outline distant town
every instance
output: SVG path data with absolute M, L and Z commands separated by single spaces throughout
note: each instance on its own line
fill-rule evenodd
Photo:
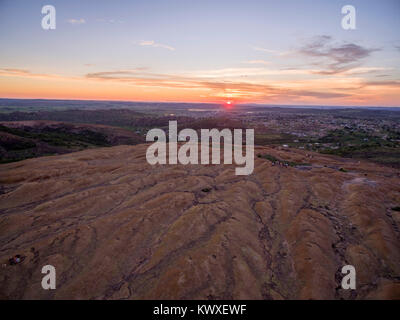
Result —
M 204 128 L 255 128 L 255 145 L 268 145 L 302 149 L 352 158 L 367 159 L 382 164 L 394 167 L 400 167 L 400 112 L 396 108 L 330 107 L 231 105 L 176 103 L 162 103 L 103 101 L 57 100 L 34 100 L 0 99 L 1 144 L 0 146 L 1 162 L 9 162 L 42 155 L 66 153 L 91 147 L 144 143 L 147 131 L 155 127 L 164 128 L 168 133 L 168 120 L 178 120 L 179 129 L 190 128 L 197 130 Z

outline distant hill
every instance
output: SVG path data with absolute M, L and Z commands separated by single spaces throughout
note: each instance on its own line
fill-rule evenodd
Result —
M 176 108 L 177 109 L 181 109 L 197 107 L 211 109 L 220 108 L 220 104 L 204 103 L 193 103 L 171 102 L 165 102 L 115 101 L 91 100 L 69 100 L 47 99 L 12 99 L 0 98 L 0 112 L 8 112 L 21 110 L 26 111 L 39 111 L 74 110 L 78 109 L 85 110 L 103 110 L 118 109 L 141 110 L 151 110 L 158 109 L 156 110 L 164 109 L 168 110 Z
M 39 121 L 26 121 L 0 122 L 0 162 L 12 162 L 45 155 L 61 154 L 97 147 L 105 147 L 124 144 L 128 145 L 132 145 L 144 142 L 144 137 L 131 131 L 115 127 L 102 125 L 80 124 L 41 120 Z

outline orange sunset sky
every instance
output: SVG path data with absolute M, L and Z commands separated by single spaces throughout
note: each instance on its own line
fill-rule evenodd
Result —
M 215 102 L 326 105 L 400 106 L 400 38 L 398 34 L 400 6 L 399 1 L 351 1 L 357 10 L 357 30 L 344 30 L 341 26 L 342 1 L 281 1 L 277 3 L 270 1 L 203 1 L 197 4 L 180 1 L 97 1 L 95 7 L 92 2 L 72 1 L 52 1 L 57 13 L 56 30 L 41 29 L 42 1 L 0 1 L 0 39 L 2 46 L 0 53 L 0 98 L 84 99 L 146 101 Z

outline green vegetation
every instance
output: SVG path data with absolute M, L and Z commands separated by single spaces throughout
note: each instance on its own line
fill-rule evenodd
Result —
M 38 134 L 38 138 L 47 143 L 54 146 L 65 146 L 67 147 L 91 145 L 96 146 L 110 146 L 106 138 L 103 134 L 96 132 L 86 130 L 80 133 L 76 133 L 58 132 L 58 131 L 42 133 Z
M 106 136 L 101 133 L 88 130 L 84 130 L 79 132 L 68 132 L 69 128 L 60 128 L 54 129 L 46 127 L 39 130 L 27 129 L 21 129 L 11 128 L 0 125 L 0 163 L 5 163 L 23 160 L 34 157 L 65 153 L 93 147 L 103 147 L 110 146 Z
M 87 130 L 76 133 L 68 132 L 65 130 L 58 129 L 44 128 L 41 132 L 27 131 L 19 129 L 11 128 L 0 125 L 0 132 L 5 132 L 16 136 L 25 138 L 30 139 L 37 139 L 41 141 L 45 142 L 53 146 L 63 146 L 68 147 L 89 145 L 100 146 L 107 146 L 111 145 L 107 142 L 106 136 L 100 133 Z M 25 148 L 21 145 L 17 145 L 17 149 L 24 149 L 33 147 L 37 144 L 25 140 L 22 144 L 26 144 Z
M 319 143 L 333 143 L 342 148 L 351 147 L 361 149 L 366 149 L 380 147 L 387 147 L 394 148 L 398 146 L 398 142 L 392 141 L 391 137 L 395 138 L 395 132 L 391 132 L 391 136 L 387 135 L 386 139 L 383 139 L 382 137 L 374 135 L 363 130 L 338 129 L 330 131 L 327 135 L 323 137 L 318 140 Z M 341 152 L 345 154 L 345 149 Z
M 6 158 L 2 157 L 0 159 L 0 164 L 2 164 L 20 161 L 33 158 L 47 156 L 55 155 L 58 153 L 44 153 L 38 154 L 35 150 L 35 149 L 30 149 L 25 150 L 21 150 L 21 152 L 15 153 Z
M 313 144 L 312 149 L 322 153 L 335 155 L 343 157 L 363 159 L 367 159 L 382 164 L 398 167 L 400 166 L 400 143 L 397 141 L 400 140 L 400 133 L 395 131 L 385 130 L 379 133 L 379 135 L 370 133 L 363 130 L 342 129 L 340 130 L 333 130 L 323 137 L 316 140 Z
M 26 140 L 8 140 L 10 141 L 5 140 L 0 142 L 0 146 L 4 148 L 7 151 L 15 151 L 28 149 L 36 147 L 36 143 L 32 141 Z
M 300 166 L 310 166 L 310 164 L 308 163 L 304 163 L 289 161 L 279 159 L 271 155 L 267 154 L 258 154 L 257 157 L 265 159 L 270 161 L 271 162 L 275 163 L 279 162 L 285 165 L 293 167 Z
M 0 112 L 0 121 L 17 121 L 40 120 L 59 121 L 64 122 L 81 123 L 100 124 L 121 127 L 137 128 L 148 127 L 153 127 L 160 124 L 160 122 L 164 123 L 166 121 L 160 121 L 154 118 L 146 116 L 145 114 L 130 110 L 121 109 L 117 110 L 61 110 L 55 111 L 51 109 L 47 110 L 35 109 L 35 112 L 27 112 L 26 110 L 22 110 L 4 113 Z
M 281 133 L 257 133 L 256 131 L 255 138 L 255 144 L 258 145 L 275 145 L 288 144 L 292 142 L 292 140 L 296 138 L 289 134 Z

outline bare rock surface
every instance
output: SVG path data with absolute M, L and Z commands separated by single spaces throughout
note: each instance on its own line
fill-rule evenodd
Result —
M 145 156 L 147 145 L 94 149 L 58 156 L 37 158 L 0 166 L 0 298 L 5 299 L 388 299 L 400 299 L 400 212 L 391 209 L 400 205 L 400 171 L 370 163 L 315 154 L 310 158 L 302 150 L 257 147 L 255 153 L 265 153 L 287 161 L 311 163 L 309 167 L 280 167 L 263 158 L 256 158 L 254 173 L 248 176 L 235 176 L 235 165 L 148 165 Z M 341 268 L 348 263 L 355 266 L 357 273 L 357 290 L 341 290 Z M 48 264 L 55 266 L 57 274 L 57 290 L 43 290 L 41 268 Z M 18 253 L 25 258 L 21 263 L 9 266 L 8 259 Z

